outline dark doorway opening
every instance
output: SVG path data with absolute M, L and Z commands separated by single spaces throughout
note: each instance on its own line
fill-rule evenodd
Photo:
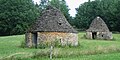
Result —
M 96 39 L 97 35 L 97 32 L 92 32 L 92 39 Z
M 37 48 L 37 33 L 33 33 L 33 41 L 35 45 L 35 48 Z

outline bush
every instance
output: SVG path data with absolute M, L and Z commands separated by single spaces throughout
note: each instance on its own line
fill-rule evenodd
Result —
M 25 41 L 22 41 L 20 47 L 25 48 L 26 46 L 26 45 Z
M 53 40 L 55 41 L 51 41 L 41 42 L 38 46 L 38 48 L 43 49 L 44 49 L 51 46 L 56 47 L 61 47 L 61 44 L 58 39 Z
M 48 46 L 45 45 L 47 44 L 41 43 L 37 46 L 37 48 L 44 49 Z

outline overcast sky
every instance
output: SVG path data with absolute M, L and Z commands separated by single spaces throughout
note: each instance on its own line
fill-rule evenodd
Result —
M 80 4 L 81 4 L 88 1 L 89 0 L 66 0 L 66 2 L 68 6 L 70 9 L 69 14 L 70 12 L 70 15 L 74 17 L 76 13 L 75 7 L 76 8 L 78 8 Z M 39 0 L 32 0 L 35 2 L 39 3 L 41 1 Z M 94 0 L 92 0 L 92 1 L 93 1 Z

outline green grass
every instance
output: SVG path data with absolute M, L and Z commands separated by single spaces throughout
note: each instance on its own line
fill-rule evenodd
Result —
M 113 53 L 111 54 L 103 54 L 91 55 L 86 55 L 74 57 L 61 58 L 55 59 L 56 60 L 119 60 L 120 59 L 119 55 L 120 57 L 120 53 Z M 46 60 L 47 60 L 47 59 L 46 58 Z
M 53 60 L 118 60 L 120 59 L 119 55 L 120 57 L 120 34 L 113 34 L 113 35 L 115 39 L 115 41 L 111 41 L 99 40 L 91 40 L 83 38 L 84 32 L 80 32 L 79 35 L 79 40 L 80 46 L 77 47 L 73 47 L 69 48 L 71 47 L 59 48 L 54 48 L 53 53 Z M 10 36 L 0 37 L 0 59 L 7 58 L 15 57 L 16 60 L 18 59 L 25 60 L 49 60 L 49 56 L 48 58 L 49 52 L 49 48 L 44 49 L 40 49 L 26 48 L 21 48 L 20 46 L 22 41 L 24 41 L 24 35 L 18 35 L 14 36 Z
M 15 35 L 17 36 L 12 36 L 0 37 L 0 57 L 4 57 L 17 53 L 24 53 L 22 52 L 27 53 L 32 54 L 30 53 L 40 50 L 38 49 L 34 49 L 22 48 L 20 47 L 21 43 L 21 41 L 25 40 L 24 39 L 24 35 Z

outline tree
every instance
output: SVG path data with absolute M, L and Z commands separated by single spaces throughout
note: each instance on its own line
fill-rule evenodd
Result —
M 98 13 L 101 13 L 97 10 L 99 10 L 99 8 L 97 8 L 97 4 L 98 5 L 96 1 L 92 1 L 94 2 L 87 2 L 83 4 L 78 8 L 77 9 L 76 8 L 77 12 L 75 19 L 76 22 L 75 23 L 76 27 L 82 29 L 80 30 L 84 30 L 88 28 L 90 24 L 90 23 L 95 17 L 99 15 Z
M 115 15 L 117 22 L 116 20 L 116 25 L 115 29 L 120 32 L 120 17 L 119 19 L 120 15 L 120 1 L 118 1 L 116 5 L 117 11 L 116 10 Z
M 20 34 L 24 33 L 30 24 L 37 18 L 39 14 L 39 10 L 38 9 L 35 5 L 32 0 L 0 0 L 0 35 L 7 35 Z
M 49 0 L 41 0 L 39 7 L 40 11 L 41 12 L 46 9 L 47 6 L 49 2 Z
M 69 13 L 69 9 L 67 5 L 65 0 L 51 0 L 50 3 L 50 4 L 60 10 L 64 15 L 68 21 L 68 22 L 72 24 L 72 18 Z
M 116 16 L 117 14 L 120 15 L 117 13 L 115 12 L 119 12 L 120 12 L 120 11 L 118 11 L 118 9 L 116 8 L 119 8 L 115 6 L 120 5 L 116 3 L 119 1 L 120 1 L 120 0 L 94 0 L 96 1 L 90 1 L 83 4 L 78 7 L 80 8 L 77 8 L 76 12 L 77 10 L 77 13 L 75 18 L 76 22 L 75 23 L 77 28 L 84 30 L 87 30 L 85 29 L 89 28 L 89 26 L 91 22 L 95 17 L 100 16 L 105 22 L 108 26 L 111 31 L 118 31 L 117 27 L 118 27 L 117 23 L 118 24 L 117 22 L 120 20 L 116 19 L 119 17 L 116 18 Z

